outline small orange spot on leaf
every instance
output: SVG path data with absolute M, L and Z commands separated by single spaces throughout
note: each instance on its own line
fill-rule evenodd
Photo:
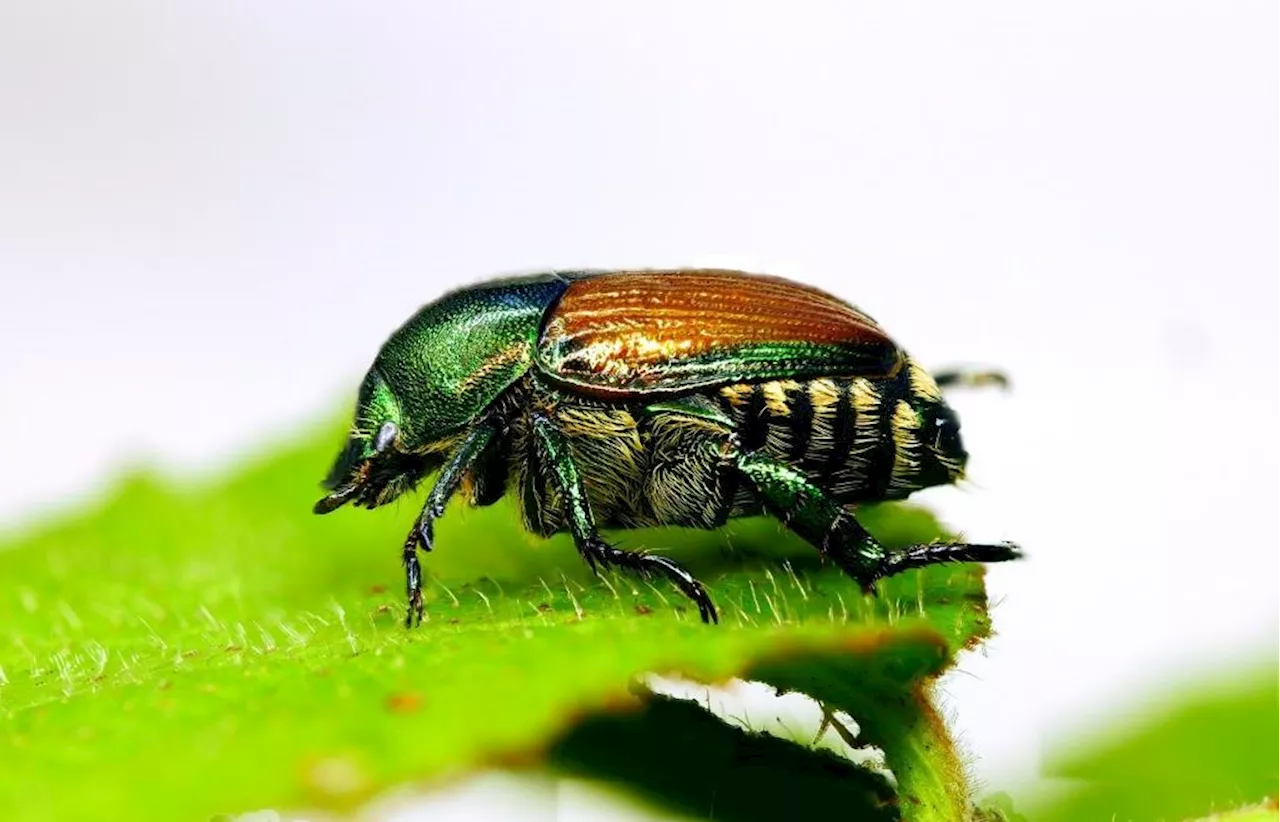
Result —
M 423 701 L 421 695 L 413 692 L 404 692 L 389 696 L 385 703 L 388 710 L 394 713 L 405 714 L 415 713 L 422 707 Z

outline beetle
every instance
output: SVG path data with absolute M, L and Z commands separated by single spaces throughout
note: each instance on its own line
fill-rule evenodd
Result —
M 926 544 L 888 552 L 861 526 L 852 510 L 857 504 L 904 498 L 918 489 L 959 481 L 967 461 L 956 416 L 940 394 L 944 386 L 985 381 L 983 376 L 956 372 L 934 377 L 906 354 L 867 313 L 819 289 L 781 278 L 728 270 L 690 270 L 564 271 L 493 280 L 446 294 L 418 311 L 386 341 L 359 388 L 354 423 L 313 510 L 322 515 L 349 503 L 370 508 L 389 503 L 438 470 L 438 476 L 401 550 L 408 602 L 407 627 L 421 621 L 424 610 L 419 552 L 432 550 L 435 522 L 461 490 L 472 505 L 484 506 L 514 492 L 526 530 L 545 537 L 567 530 L 590 568 L 614 567 L 667 578 L 695 604 L 703 622 L 718 622 L 717 610 L 703 585 L 679 564 L 658 554 L 624 550 L 605 541 L 598 529 L 669 525 L 716 529 L 732 517 L 773 514 L 872 594 L 878 578 L 940 562 L 997 562 L 1021 556 L 1014 544 Z

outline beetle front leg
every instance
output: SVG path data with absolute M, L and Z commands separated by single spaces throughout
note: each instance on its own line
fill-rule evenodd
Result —
M 406 581 L 406 596 L 408 605 L 405 620 L 405 627 L 413 627 L 414 623 L 420 624 L 425 608 L 422 595 L 421 568 L 417 552 L 416 535 L 412 533 L 404 546 L 402 557 Z
M 665 557 L 620 549 L 605 542 L 597 532 L 583 483 L 563 435 L 550 419 L 540 413 L 532 416 L 534 437 L 542 463 L 550 469 L 563 496 L 571 532 L 580 553 L 593 571 L 598 571 L 598 566 L 614 566 L 634 571 L 646 576 L 657 574 L 666 577 L 697 606 L 701 620 L 705 623 L 718 623 L 718 614 L 703 585 L 678 563 Z
M 989 544 L 937 544 L 913 546 L 902 551 L 890 552 L 880 545 L 851 513 L 796 468 L 758 453 L 739 453 L 736 458 L 737 469 L 745 479 L 753 485 L 767 509 L 791 529 L 807 540 L 862 586 L 864 592 L 873 593 L 876 580 L 907 570 L 944 562 L 995 562 L 1016 559 L 1022 555 L 1020 549 L 1011 543 Z
M 402 561 L 405 570 L 408 607 L 405 623 L 408 628 L 420 622 L 424 611 L 421 580 L 422 576 L 417 550 L 430 551 L 433 546 L 433 522 L 443 515 L 449 501 L 460 486 L 463 478 L 499 433 L 499 427 L 492 423 L 486 422 L 478 425 L 469 432 L 447 460 L 427 498 L 416 522 L 405 540 L 402 553 Z

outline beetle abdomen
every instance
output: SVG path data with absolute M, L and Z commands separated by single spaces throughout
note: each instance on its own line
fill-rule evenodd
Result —
M 703 394 L 718 404 L 727 421 L 670 410 L 651 412 L 626 403 L 616 403 L 554 391 L 544 396 L 531 384 L 532 406 L 555 422 L 577 464 L 594 517 L 603 526 L 627 528 L 665 525 L 716 528 L 727 518 L 760 513 L 760 502 L 734 475 L 729 456 L 734 450 L 759 451 L 796 467 L 843 504 L 898 499 L 922 488 L 956 481 L 963 470 L 963 451 L 950 452 L 926 441 L 925 423 L 934 408 L 945 408 L 935 382 L 910 359 L 897 375 L 882 379 L 850 377 L 739 383 Z M 512 420 L 511 473 L 529 531 L 547 536 L 566 527 L 564 504 L 530 437 L 530 422 L 523 414 Z
M 716 397 L 723 411 L 733 419 L 743 449 L 765 451 L 769 456 L 796 466 L 843 503 L 902 498 L 922 488 L 956 481 L 963 471 L 964 454 L 940 455 L 926 443 L 921 409 L 942 404 L 940 392 L 927 372 L 909 359 L 907 367 L 888 380 L 857 377 L 737 384 L 720 389 Z

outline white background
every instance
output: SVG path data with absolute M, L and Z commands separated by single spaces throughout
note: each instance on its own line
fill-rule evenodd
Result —
M 1013 394 L 958 394 L 974 483 L 922 495 L 972 537 L 1017 539 L 1033 559 L 991 572 L 999 637 L 946 683 L 958 726 L 990 788 L 1012 788 L 1037 775 L 1042 744 L 1102 713 L 1133 686 L 1154 687 L 1258 644 L 1276 644 L 1279 381 L 1277 9 L 1273 2 L 803 3 L 603 3 L 109 2 L 0 2 L 0 14 L 0 523 L 15 526 L 72 495 L 100 488 L 125 462 L 143 459 L 179 466 L 217 466 L 345 404 L 382 338 L 417 307 L 445 289 L 499 272 L 547 267 L 733 264 L 809 280 L 861 304 L 924 362 L 999 364 L 1014 376 Z

